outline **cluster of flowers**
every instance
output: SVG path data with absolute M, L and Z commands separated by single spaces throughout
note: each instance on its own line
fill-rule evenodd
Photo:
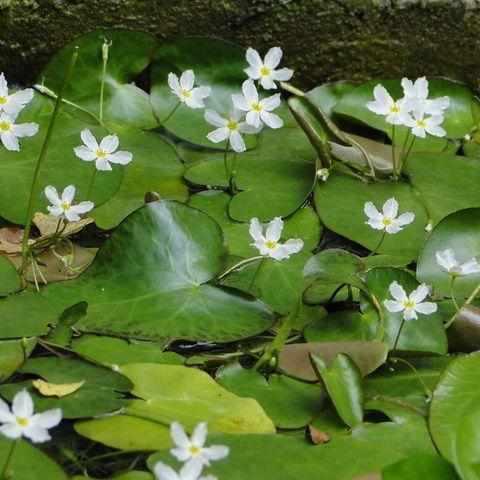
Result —
M 374 96 L 374 100 L 367 103 L 367 108 L 374 113 L 385 117 L 386 122 L 393 125 L 399 125 L 411 128 L 411 132 L 415 137 L 425 138 L 427 133 L 434 136 L 441 137 L 445 136 L 446 132 L 441 126 L 444 120 L 444 113 L 451 103 L 448 96 L 432 99 L 428 99 L 429 91 L 429 85 L 426 77 L 422 77 L 413 82 L 407 78 L 403 78 L 401 82 L 404 95 L 402 99 L 394 100 L 387 90 L 380 84 L 376 85 L 373 92 Z
M 254 134 L 259 132 L 264 125 L 275 129 L 283 127 L 283 121 L 279 116 L 272 112 L 280 106 L 281 101 L 280 94 L 275 94 L 266 98 L 261 99 L 255 83 L 256 80 L 266 90 L 277 89 L 277 81 L 289 81 L 293 75 L 293 70 L 286 68 L 277 69 L 283 55 L 281 48 L 273 47 L 267 53 L 263 61 L 257 51 L 252 48 L 247 48 L 246 57 L 249 67 L 244 70 L 249 78 L 242 84 L 242 93 L 232 95 L 233 108 L 227 118 L 212 110 L 207 109 L 204 116 L 206 121 L 217 128 L 208 134 L 207 138 L 214 143 L 227 142 L 227 150 L 230 145 L 235 152 L 243 152 L 247 149 L 241 134 Z M 195 76 L 193 70 L 187 70 L 181 74 L 180 78 L 174 73 L 168 74 L 168 84 L 172 92 L 180 102 L 193 109 L 205 108 L 205 99 L 209 97 L 211 93 L 210 87 L 202 86 L 195 87 Z
M 417 313 L 428 315 L 437 312 L 437 305 L 432 302 L 424 302 L 425 298 L 430 294 L 431 289 L 427 284 L 422 284 L 408 295 L 398 282 L 392 282 L 389 287 L 389 291 L 394 300 L 385 300 L 384 304 L 389 312 L 403 312 L 403 320 L 413 320 L 418 318 Z M 384 203 L 381 213 L 372 202 L 365 202 L 364 211 L 368 219 L 366 223 L 375 230 L 382 230 L 386 234 L 395 234 L 402 231 L 404 227 L 414 221 L 415 217 L 414 212 L 408 212 L 398 215 L 399 205 L 395 198 L 390 198 Z M 461 264 L 456 258 L 455 253 L 451 248 L 445 250 L 436 252 L 436 261 L 439 266 L 454 279 L 456 277 L 480 273 L 480 265 L 476 258 L 472 258 Z
M 195 428 L 191 437 L 189 438 L 184 429 L 178 422 L 173 422 L 170 427 L 171 438 L 175 446 L 169 452 L 179 461 L 184 463 L 182 467 L 178 473 L 171 467 L 161 462 L 156 463 L 154 467 L 154 472 L 157 480 L 216 480 L 216 477 L 209 475 L 206 476 L 202 475 L 204 468 L 210 466 L 210 462 L 220 460 L 227 457 L 229 453 L 229 447 L 219 445 L 205 446 L 208 431 L 206 422 L 199 423 Z

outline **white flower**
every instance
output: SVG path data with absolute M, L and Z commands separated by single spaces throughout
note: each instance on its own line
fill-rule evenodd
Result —
M 216 480 L 216 477 L 210 475 L 206 476 L 200 476 L 203 468 L 203 464 L 195 462 L 194 463 L 190 462 L 184 465 L 178 474 L 174 469 L 166 465 L 161 462 L 157 462 L 154 467 L 154 473 L 157 480 Z
M 204 447 L 207 436 L 207 424 L 204 422 L 197 424 L 190 439 L 181 425 L 177 422 L 173 422 L 170 427 L 170 431 L 172 439 L 176 447 L 170 450 L 171 454 L 180 461 L 184 462 L 197 463 L 201 465 L 210 465 L 210 461 L 220 460 L 229 455 L 229 448 L 225 446 L 214 445 L 209 447 Z
M 195 76 L 193 70 L 187 70 L 181 74 L 180 79 L 175 73 L 169 73 L 168 78 L 168 84 L 173 94 L 177 96 L 180 102 L 184 103 L 192 109 L 205 108 L 204 99 L 210 96 L 211 91 L 210 87 L 202 86 L 198 87 L 194 87 L 195 81 Z
M 398 211 L 399 205 L 395 198 L 389 198 L 384 204 L 382 208 L 382 213 L 378 211 L 374 204 L 371 202 L 366 202 L 364 206 L 364 211 L 368 218 L 369 218 L 366 223 L 374 229 L 379 230 L 385 230 L 386 233 L 395 234 L 401 231 L 403 227 L 413 222 L 415 218 L 414 212 L 406 212 L 398 216 Z
M 404 99 L 402 99 L 395 101 L 388 92 L 382 85 L 378 84 L 375 87 L 373 92 L 375 100 L 367 103 L 367 108 L 371 111 L 379 115 L 385 116 L 388 123 L 395 125 L 403 125 L 408 117 L 408 114 L 410 110 L 408 102 Z
M 410 109 L 414 110 L 418 109 L 423 110 L 426 114 L 435 115 L 442 115 L 449 106 L 450 104 L 450 100 L 448 96 L 441 97 L 434 99 L 428 99 L 429 91 L 429 84 L 425 76 L 417 79 L 414 83 L 406 77 L 402 79 L 401 84 L 403 88 L 405 98 L 408 102 Z
M 36 443 L 47 441 L 51 439 L 48 430 L 58 425 L 62 418 L 62 413 L 61 409 L 53 409 L 38 414 L 34 414 L 34 406 L 33 401 L 29 393 L 26 390 L 22 390 L 15 395 L 12 404 L 12 409 L 0 398 L 0 433 L 11 439 L 17 439 L 21 437 L 25 437 Z
M 277 86 L 275 81 L 287 81 L 291 79 L 294 72 L 288 68 L 284 68 L 276 70 L 277 66 L 279 65 L 283 55 L 281 48 L 277 47 L 272 47 L 267 53 L 263 61 L 258 53 L 259 52 L 252 48 L 248 48 L 246 54 L 246 59 L 250 66 L 245 71 L 250 78 L 254 80 L 258 80 L 264 89 L 275 89 Z
M 246 145 L 240 133 L 248 134 L 257 133 L 259 129 L 256 129 L 242 120 L 242 115 L 238 110 L 234 110 L 231 114 L 228 119 L 221 116 L 215 111 L 211 110 L 206 110 L 204 116 L 205 120 L 210 124 L 218 128 L 214 130 L 207 135 L 207 138 L 214 143 L 219 143 L 227 139 L 233 150 L 240 153 L 246 151 Z
M 34 91 L 30 88 L 18 91 L 9 95 L 8 84 L 3 72 L 0 75 L 0 112 L 4 112 L 12 116 L 16 117 L 19 112 L 33 99 Z
M 56 217 L 61 217 L 71 222 L 80 220 L 80 215 L 81 215 L 90 211 L 94 208 L 94 203 L 90 201 L 83 201 L 76 205 L 72 204 L 75 194 L 75 187 L 72 185 L 68 185 L 62 192 L 61 199 L 55 187 L 51 186 L 47 186 L 44 191 L 45 195 L 51 204 L 52 205 L 47 207 L 50 214 Z
M 232 95 L 232 100 L 236 109 L 246 112 L 246 122 L 251 125 L 257 128 L 261 127 L 263 123 L 269 127 L 275 129 L 283 127 L 283 120 L 277 115 L 271 112 L 280 106 L 281 101 L 280 94 L 275 94 L 267 98 L 260 100 L 257 89 L 252 79 L 250 79 L 244 82 L 242 86 L 243 94 L 236 94 Z
M 258 249 L 261 255 L 270 257 L 277 260 L 288 259 L 293 254 L 300 252 L 305 244 L 302 239 L 289 239 L 283 244 L 279 242 L 284 225 L 283 220 L 279 217 L 275 217 L 268 225 L 264 235 L 262 226 L 257 218 L 252 218 L 250 222 L 249 233 L 254 241 L 251 245 Z
M 473 274 L 480 273 L 480 265 L 474 257 L 467 261 L 463 263 L 458 262 L 452 249 L 447 249 L 442 251 L 438 251 L 435 253 L 437 264 L 441 267 L 448 273 L 453 276 L 463 276 Z
M 388 311 L 394 313 L 403 311 L 403 316 L 404 320 L 418 319 L 417 312 L 426 315 L 427 315 L 437 312 L 437 304 L 432 302 L 424 302 L 423 300 L 430 294 L 430 289 L 427 285 L 422 284 L 412 291 L 408 297 L 403 287 L 398 282 L 394 281 L 389 285 L 389 292 L 395 300 L 385 300 L 384 304 Z
M 404 125 L 411 127 L 412 134 L 421 138 L 425 138 L 427 133 L 439 137 L 443 137 L 446 135 L 446 131 L 440 126 L 443 123 L 444 119 L 443 115 L 433 115 L 425 118 L 425 114 L 422 110 L 418 109 L 413 111 L 412 115 L 409 115 L 405 120 Z
M 38 131 L 39 127 L 37 123 L 27 123 L 17 124 L 15 123 L 16 115 L 8 115 L 3 112 L 0 115 L 0 139 L 7 150 L 14 151 L 19 151 L 20 149 L 18 138 L 34 136 Z
M 123 165 L 126 165 L 132 161 L 132 153 L 125 151 L 116 151 L 119 146 L 119 138 L 115 135 L 109 135 L 103 138 L 99 144 L 89 129 L 83 129 L 80 135 L 84 145 L 73 148 L 75 155 L 82 160 L 87 161 L 96 161 L 96 170 L 107 171 L 112 171 L 111 163 Z
M 468 133 L 464 135 L 464 139 L 466 142 L 470 142 L 472 138 L 470 134 L 469 135 Z
M 329 169 L 325 168 L 322 168 L 317 170 L 317 177 L 320 179 L 325 182 L 328 179 L 330 174 Z
M 427 232 L 431 232 L 433 230 L 433 226 L 432 222 L 429 222 L 425 227 L 425 231 Z

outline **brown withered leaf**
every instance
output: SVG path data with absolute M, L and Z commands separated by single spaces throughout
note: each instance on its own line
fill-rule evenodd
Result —
M 308 425 L 307 429 L 307 433 L 310 440 L 314 445 L 322 444 L 326 443 L 330 441 L 330 437 L 327 433 L 317 429 L 313 426 L 312 425 Z
M 310 361 L 309 355 L 312 353 L 319 356 L 328 366 L 340 352 L 349 355 L 359 368 L 363 376 L 367 375 L 375 370 L 385 362 L 388 352 L 388 346 L 382 342 L 374 341 L 347 341 L 345 342 L 318 342 L 302 343 L 286 345 L 279 353 L 279 368 L 289 374 L 290 374 L 308 381 L 313 381 L 317 380 L 317 376 L 314 371 Z
M 448 334 L 450 348 L 457 351 L 466 352 L 477 351 L 480 347 L 480 308 L 469 304 L 470 305 L 463 306 L 457 314 L 455 320 L 450 328 L 447 330 Z
M 41 235 L 40 239 L 50 235 L 54 234 L 57 228 L 58 222 L 58 218 L 51 215 L 45 214 L 40 212 L 36 212 L 34 216 L 32 221 L 39 230 Z M 74 222 L 68 222 L 65 228 L 62 232 L 62 237 L 69 236 L 79 232 L 88 225 L 95 221 L 91 218 L 82 218 L 81 220 Z
M 8 255 L 20 253 L 22 250 L 23 229 L 18 227 L 5 227 L 0 229 L 0 252 Z M 31 239 L 29 243 L 33 242 Z

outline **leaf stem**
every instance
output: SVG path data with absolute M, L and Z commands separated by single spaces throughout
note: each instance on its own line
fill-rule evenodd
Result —
M 218 282 L 224 278 L 236 270 L 253 262 L 260 259 L 264 259 L 266 257 L 262 256 L 255 256 L 243 260 L 234 265 L 226 270 L 220 275 L 217 278 Z
M 62 99 L 65 88 L 69 82 L 76 62 L 78 57 L 78 47 L 75 47 L 69 64 L 66 71 L 63 82 L 57 97 L 52 115 L 51 116 L 47 131 L 35 168 L 32 181 L 29 200 L 27 210 L 26 222 L 22 244 L 22 264 L 20 270 L 22 272 L 24 271 L 28 257 L 28 250 L 29 252 L 28 242 L 31 230 L 34 205 L 36 197 L 36 192 L 37 182 L 41 166 L 46 156 L 51 139 L 52 138 L 53 128 L 59 112 Z
M 391 357 L 390 360 L 394 363 L 398 363 L 396 362 L 402 363 L 406 365 L 412 370 L 417 380 L 418 380 L 422 387 L 428 399 L 432 397 L 432 392 L 420 376 L 417 369 L 416 370 L 415 366 L 406 360 L 402 358 L 396 357 Z
M 11 442 L 11 446 L 0 477 L 0 480 L 8 480 L 12 478 L 9 471 L 12 461 L 14 453 L 19 442 L 19 439 L 18 439 Z
M 231 173 L 228 164 L 228 154 L 230 143 L 229 139 L 227 139 L 227 140 L 223 156 L 223 160 L 225 172 L 226 180 L 228 184 L 229 186 L 231 182 Z
M 367 256 L 368 257 L 375 255 L 383 243 L 385 239 L 386 235 L 386 231 L 385 229 L 382 233 L 380 240 L 376 246 Z
M 395 351 L 397 347 L 400 336 L 405 323 L 407 323 L 406 322 L 405 318 L 402 318 L 402 321 L 398 330 L 394 343 L 392 350 L 393 351 Z

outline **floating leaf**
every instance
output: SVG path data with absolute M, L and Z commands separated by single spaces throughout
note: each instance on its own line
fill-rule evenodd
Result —
M 43 395 L 48 397 L 53 396 L 60 398 L 67 396 L 77 391 L 84 385 L 85 381 L 78 382 L 66 384 L 60 384 L 48 383 L 41 379 L 37 379 L 32 382 L 32 386 L 37 389 L 39 393 Z
M 437 480 L 457 480 L 458 478 L 453 467 L 439 456 L 420 454 L 422 455 L 414 455 L 389 466 L 384 469 L 382 473 L 382 480 L 404 480 L 408 478 L 410 480 L 422 480 L 431 478 Z
M 89 302 L 87 314 L 75 326 L 83 331 L 115 335 L 141 339 L 182 338 L 194 340 L 229 341 L 254 335 L 269 328 L 273 320 L 269 310 L 260 302 L 245 298 L 206 283 L 216 276 L 222 267 L 224 254 L 223 239 L 218 225 L 204 213 L 177 203 L 164 201 L 149 204 L 129 216 L 103 246 L 91 268 L 77 280 L 48 286 L 42 290 L 42 295 L 26 293 L 11 297 L 0 304 L 3 321 L 0 325 L 0 337 L 24 336 L 26 331 L 45 332 L 47 325 L 56 323 L 59 315 L 65 308 L 81 301 Z M 9 317 L 15 320 L 18 310 L 29 309 L 28 320 L 20 325 L 10 324 Z
M 0 382 L 4 381 L 14 373 L 25 362 L 32 352 L 35 347 L 37 342 L 37 338 L 30 338 L 32 339 L 10 340 L 0 341 Z
M 309 356 L 313 354 L 320 357 L 327 365 L 331 364 L 339 353 L 344 353 L 350 356 L 354 361 L 364 376 L 372 372 L 385 362 L 388 352 L 387 346 L 383 343 L 374 341 L 368 342 L 352 341 L 354 342 L 318 342 L 299 344 L 290 344 L 285 346 L 279 353 L 279 367 L 286 372 L 296 377 L 309 381 L 315 381 L 317 377 L 311 365 Z
M 14 266 L 6 257 L 0 257 L 0 296 L 4 296 L 8 295 L 17 291 L 21 288 L 21 279 Z

